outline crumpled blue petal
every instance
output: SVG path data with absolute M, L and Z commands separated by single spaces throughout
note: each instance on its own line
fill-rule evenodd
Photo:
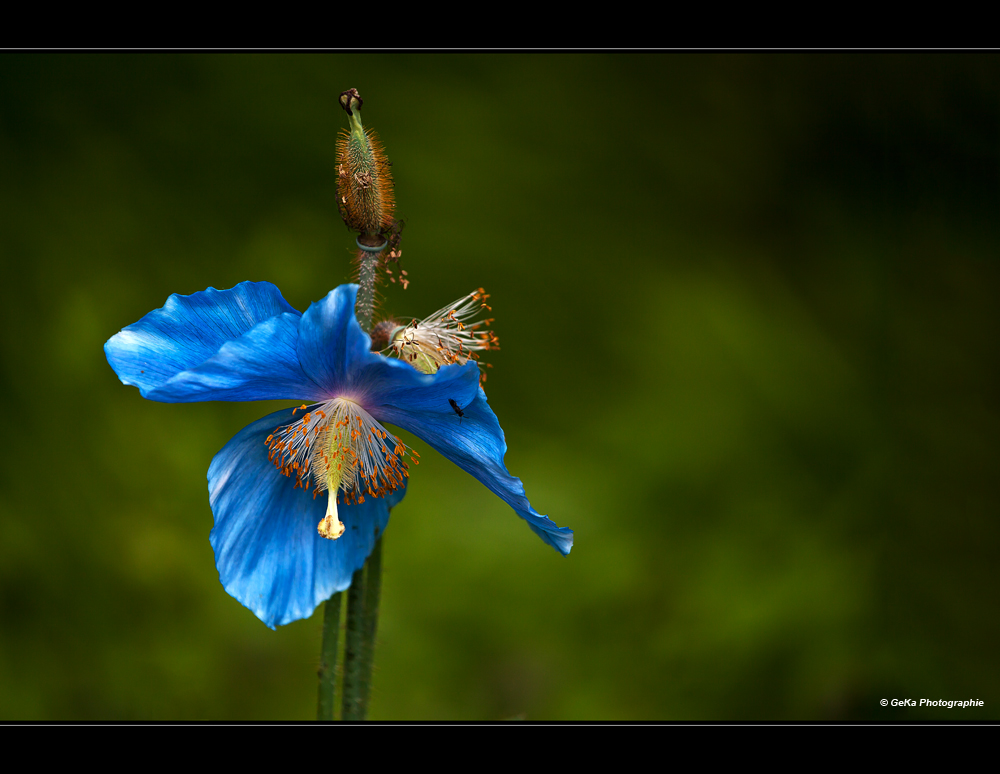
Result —
M 547 517 L 539 514 L 532 508 L 526 496 L 522 482 L 508 472 L 503 462 L 507 447 L 502 429 L 480 386 L 475 399 L 466 404 L 458 403 L 464 415 L 460 418 L 446 401 L 446 408 L 426 405 L 418 409 L 411 405 L 405 407 L 383 406 L 376 417 L 405 429 L 426 442 L 448 459 L 472 475 L 514 509 L 541 539 L 564 555 L 568 555 L 573 545 L 572 529 L 559 527 Z M 439 370 L 439 375 L 458 366 L 450 366 Z M 459 368 L 465 369 L 473 363 Z
M 155 310 L 111 338 L 104 346 L 108 361 L 123 383 L 137 386 L 144 398 L 166 402 L 186 402 L 216 400 L 312 399 L 322 391 L 303 374 L 296 353 L 300 313 L 288 304 L 274 285 L 267 282 L 244 282 L 224 292 L 212 288 L 188 296 L 172 295 L 161 309 Z
M 325 514 L 327 499 L 326 492 L 313 499 L 312 490 L 296 489 L 294 479 L 281 475 L 268 459 L 267 436 L 280 426 L 294 420 L 292 408 L 272 413 L 242 429 L 214 458 L 208 472 L 210 502 L 216 522 L 209 535 L 223 587 L 271 628 L 310 616 L 317 606 L 335 593 L 349 587 L 353 573 L 362 566 L 388 522 L 390 508 L 402 500 L 406 489 L 398 489 L 386 498 L 366 497 L 363 504 L 337 506 L 346 531 L 337 541 L 320 538 L 316 527 Z
M 360 327 L 354 313 L 358 285 L 343 285 L 332 291 L 321 301 L 313 303 L 301 319 L 299 326 L 298 352 L 303 371 L 313 382 L 322 386 L 326 397 L 349 397 L 356 400 L 378 419 L 379 406 L 393 405 L 405 408 L 443 405 L 450 410 L 449 397 L 464 405 L 474 399 L 479 383 L 479 371 L 474 363 L 443 368 L 433 375 L 423 374 L 407 363 L 370 351 L 371 339 Z
M 320 301 L 312 303 L 301 319 L 299 329 L 298 356 L 303 369 L 315 382 L 324 386 L 332 394 L 339 394 L 352 387 L 355 368 L 360 364 L 385 359 L 376 353 L 370 352 L 370 337 L 362 330 L 355 317 L 355 305 L 358 285 L 348 284 L 336 288 Z

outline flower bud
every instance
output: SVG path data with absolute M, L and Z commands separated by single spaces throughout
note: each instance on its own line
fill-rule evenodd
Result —
M 390 164 L 375 133 L 362 127 L 360 112 L 363 101 L 355 88 L 340 94 L 340 103 L 350 119 L 350 131 L 342 130 L 337 141 L 337 166 L 338 178 L 337 203 L 340 214 L 348 228 L 370 238 L 388 231 L 393 227 L 394 197 Z

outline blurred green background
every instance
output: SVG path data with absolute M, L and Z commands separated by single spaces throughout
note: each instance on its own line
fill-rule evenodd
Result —
M 335 98 L 356 86 L 393 162 L 409 289 L 385 287 L 384 311 L 421 317 L 481 285 L 491 294 L 502 350 L 494 354 L 486 390 L 508 438 L 507 467 L 523 480 L 534 507 L 576 532 L 573 553 L 563 560 L 484 487 L 413 438 L 423 460 L 386 532 L 383 601 L 372 708 L 373 719 L 971 719 L 1000 717 L 998 551 L 1000 63 L 996 55 L 95 55 L 9 54 L 0 58 L 0 220 L 2 400 L 6 431 L 0 475 L 0 719 L 312 719 L 322 613 L 271 632 L 220 587 L 210 544 L 206 470 L 213 455 L 245 424 L 284 404 L 153 404 L 119 383 L 102 354 L 105 340 L 175 294 L 268 279 L 300 310 L 349 278 L 352 240 L 335 212 L 335 135 L 347 122 Z M 982 709 L 882 709 L 880 699 L 982 699 Z

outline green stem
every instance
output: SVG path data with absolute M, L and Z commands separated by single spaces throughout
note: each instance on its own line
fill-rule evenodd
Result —
M 381 585 L 382 563 L 382 536 L 379 535 L 372 553 L 367 561 L 365 602 L 364 607 L 364 626 L 365 646 L 362 653 L 363 658 L 361 666 L 361 684 L 363 712 L 366 716 L 371 690 L 375 643 L 377 630 Z
M 345 640 L 342 711 L 342 720 L 364 720 L 367 709 L 364 705 L 363 668 L 366 629 L 364 619 L 365 576 L 365 566 L 354 573 L 348 593 L 348 602 L 347 625 Z
M 357 256 L 359 267 L 358 276 L 359 288 L 356 303 L 356 317 L 361 328 L 366 332 L 371 333 L 375 301 L 375 292 L 381 251 L 375 252 L 359 248 Z M 376 246 L 386 242 L 375 234 L 369 241 L 374 241 Z M 364 245 L 364 237 L 360 237 L 358 242 Z
M 319 677 L 319 689 L 317 719 L 323 721 L 329 721 L 334 720 L 334 695 L 339 628 L 342 593 L 338 592 L 325 602 L 324 609 L 324 619 Z

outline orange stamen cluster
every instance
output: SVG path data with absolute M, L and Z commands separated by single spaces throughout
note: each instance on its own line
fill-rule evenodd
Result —
M 337 398 L 308 411 L 297 421 L 276 429 L 267 439 L 270 460 L 282 475 L 296 478 L 295 486 L 309 490 L 312 485 L 314 498 L 324 491 L 329 491 L 342 503 L 363 503 L 366 496 L 382 497 L 403 486 L 409 474 L 406 455 L 417 465 L 419 455 L 395 436 L 390 434 L 359 405 L 349 399 Z M 302 405 L 297 411 L 308 408 Z

